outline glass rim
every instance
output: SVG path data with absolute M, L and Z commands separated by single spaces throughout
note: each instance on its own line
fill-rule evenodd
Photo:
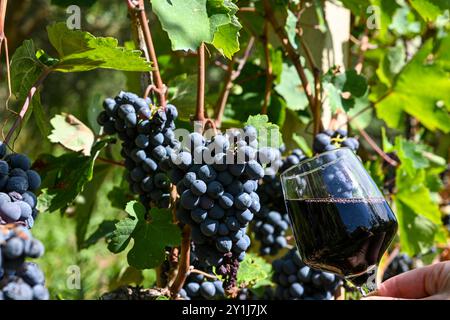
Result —
M 290 172 L 300 167 L 306 163 L 314 161 L 328 154 L 331 154 L 336 153 L 339 151 L 350 151 L 353 155 L 354 153 L 350 148 L 346 147 L 340 147 L 333 150 L 328 151 L 320 153 L 312 157 L 304 159 L 297 164 L 291 167 L 285 171 L 279 177 L 283 179 L 293 174 Z M 322 165 L 315 168 L 314 168 L 305 172 L 302 172 L 295 175 L 297 177 L 302 177 L 307 175 L 321 168 L 323 165 Z M 334 163 L 339 159 L 337 158 L 325 164 L 324 165 L 328 166 Z

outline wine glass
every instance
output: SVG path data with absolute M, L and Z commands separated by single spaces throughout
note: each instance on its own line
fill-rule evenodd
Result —
M 376 185 L 356 155 L 349 148 L 342 148 L 323 153 L 302 162 L 286 171 L 281 175 L 281 179 L 286 206 L 289 214 L 298 249 L 305 264 L 313 268 L 337 274 L 343 277 L 359 289 L 364 296 L 370 292 L 376 290 L 376 270 L 382 256 L 389 246 L 396 234 L 398 225 L 394 214 Z

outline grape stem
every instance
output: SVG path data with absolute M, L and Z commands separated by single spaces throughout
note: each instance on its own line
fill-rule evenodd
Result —
M 172 185 L 171 190 L 171 206 L 173 219 L 173 223 L 177 223 L 178 221 L 176 217 L 176 203 L 178 195 L 176 187 L 176 185 Z
M 206 131 L 206 127 L 209 125 L 213 131 L 215 136 L 216 134 L 217 136 L 218 131 L 216 125 L 214 121 L 210 119 L 206 119 L 205 122 L 205 128 L 204 128 Z
M 376 143 L 364 129 L 358 127 L 357 129 L 363 137 L 376 153 L 378 153 L 385 161 L 391 165 L 391 166 L 396 167 L 398 166 L 398 162 L 393 159 L 386 154 Z
M 216 280 L 218 279 L 218 277 L 214 275 L 210 274 L 200 270 L 196 269 L 192 266 L 191 265 L 189 272 L 192 273 L 200 274 L 206 277 L 207 278 L 213 279 Z
M 13 135 L 15 130 L 20 126 L 28 110 L 34 96 L 37 91 L 41 86 L 46 78 L 51 73 L 52 69 L 45 67 L 41 74 L 35 82 L 30 89 L 19 114 L 4 140 L 5 144 L 9 144 L 10 141 Z
M 145 9 L 145 5 L 144 0 L 137 0 L 137 4 L 134 3 L 136 1 L 126 0 L 128 8 L 131 14 L 137 16 L 139 23 L 143 33 L 144 40 L 151 63 L 153 68 L 152 72 L 155 83 L 157 90 L 155 90 L 159 95 L 160 99 L 160 103 L 162 107 L 166 107 L 166 96 L 165 98 L 166 87 L 163 82 L 161 76 L 157 58 L 152 38 L 151 29 L 150 31 L 149 23 Z
M 176 297 L 183 286 L 185 282 L 190 269 L 190 227 L 187 225 L 185 225 L 182 232 L 182 237 L 180 258 L 179 259 L 177 275 L 170 289 L 172 299 Z
M 122 162 L 120 162 L 113 160 L 101 157 L 98 157 L 97 159 L 102 162 L 118 166 L 125 167 L 125 164 Z
M 316 105 L 316 100 L 313 94 L 312 89 L 306 76 L 305 70 L 301 63 L 300 56 L 294 48 L 290 42 L 287 34 L 284 28 L 279 25 L 276 19 L 272 8 L 271 7 L 269 0 L 263 0 L 264 8 L 265 12 L 265 16 L 268 20 L 272 26 L 275 32 L 278 36 L 280 40 L 282 45 L 286 51 L 289 58 L 292 62 L 298 74 L 300 79 L 306 96 L 309 104 L 312 110 L 314 117 L 314 132 L 320 131 L 320 116 L 317 119 L 317 115 L 320 115 L 320 109 L 320 105 Z
M 269 102 L 270 102 L 272 88 L 273 82 L 273 71 L 271 57 L 270 58 L 269 41 L 268 39 L 269 35 L 269 22 L 266 20 L 264 24 L 264 31 L 262 39 L 263 44 L 264 48 L 264 52 L 266 68 L 266 75 L 265 90 L 263 106 L 260 114 L 267 114 Z
M 216 105 L 214 119 L 215 117 L 215 125 L 220 128 L 223 116 L 223 115 L 230 92 L 233 86 L 233 82 L 239 77 L 243 69 L 251 54 L 255 41 L 255 37 L 252 36 L 249 40 L 243 56 L 240 60 L 238 66 L 236 70 L 234 70 L 235 60 L 234 56 L 227 65 L 226 70 L 225 83 L 221 93 L 218 101 Z

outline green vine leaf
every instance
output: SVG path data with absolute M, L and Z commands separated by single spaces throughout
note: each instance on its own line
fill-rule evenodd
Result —
M 245 259 L 240 265 L 237 277 L 238 285 L 244 285 L 247 287 L 256 287 L 262 282 L 266 282 L 270 278 L 272 267 L 267 261 L 262 258 L 250 253 L 246 255 Z
M 397 137 L 394 145 L 390 145 L 383 132 L 383 147 L 390 152 L 394 151 L 397 155 L 401 163 L 396 172 L 396 187 L 398 191 L 393 197 L 399 223 L 400 241 L 402 249 L 406 252 L 411 255 L 422 253 L 429 249 L 437 239 L 439 235 L 439 230 L 442 225 L 440 208 L 438 204 L 433 197 L 430 188 L 429 190 L 430 176 L 426 172 L 433 172 L 437 177 L 447 166 L 434 166 L 425 155 L 430 153 L 430 148 L 426 145 L 410 142 L 403 138 Z
M 101 200 L 102 196 L 101 192 L 104 186 L 107 182 L 107 177 L 113 168 L 105 164 L 96 166 L 95 170 L 95 174 L 90 182 L 86 184 L 83 191 L 80 196 L 80 199 L 82 196 L 83 201 L 75 201 L 77 214 L 75 215 L 76 225 L 75 231 L 77 247 L 80 250 L 85 247 L 85 240 L 89 225 L 96 208 Z
M 233 57 L 234 53 L 238 52 L 240 48 L 239 41 L 239 30 L 243 27 L 238 23 L 230 23 L 222 26 L 219 26 L 217 30 L 214 35 L 212 43 L 224 56 L 230 59 Z
M 354 69 L 346 71 L 345 73 L 340 74 L 334 78 L 334 84 L 339 91 L 343 93 L 348 92 L 350 93 L 352 97 L 356 97 L 359 98 L 364 96 L 367 91 L 368 87 L 367 79 L 363 76 L 358 74 Z
M 367 9 L 370 5 L 370 1 L 366 0 L 340 0 L 344 5 L 346 7 L 352 11 L 355 15 L 365 15 Z
M 417 11 L 424 20 L 429 21 L 433 21 L 445 10 L 450 8 L 450 4 L 448 0 L 410 0 L 409 2 L 413 8 Z
M 258 132 L 258 142 L 260 146 L 267 146 L 276 148 L 281 146 L 283 143 L 282 139 L 282 135 L 279 128 L 276 124 L 270 123 L 267 115 L 256 115 L 254 116 L 250 116 L 245 124 L 246 125 L 250 125 L 256 128 Z
M 39 202 L 38 205 L 40 211 L 54 212 L 58 210 L 64 211 L 75 199 L 83 190 L 86 183 L 92 180 L 94 171 L 95 160 L 99 151 L 107 145 L 106 141 L 100 141 L 94 145 L 91 152 L 91 156 L 84 156 L 79 153 L 67 153 L 61 156 L 57 157 L 50 155 L 42 155 L 36 162 L 43 179 L 42 192 L 38 198 Z
M 238 10 L 237 6 L 229 0 L 154 0 L 152 3 L 152 9 L 159 19 L 163 28 L 168 34 L 171 41 L 173 50 L 196 51 L 199 46 L 202 42 L 212 44 L 227 57 L 231 58 L 235 52 L 239 51 L 239 31 L 242 27 L 235 15 Z
M 115 253 L 125 250 L 131 240 L 135 240 L 133 246 L 128 253 L 128 261 L 129 265 L 139 270 L 157 267 L 164 260 L 164 248 L 168 246 L 175 246 L 180 244 L 181 240 L 180 229 L 172 222 L 172 218 L 170 210 L 153 208 L 150 212 L 151 219 L 150 223 L 146 218 L 146 209 L 142 204 L 136 201 L 130 201 L 126 207 L 126 211 L 130 216 L 118 222 L 115 229 L 110 237 L 109 250 Z
M 138 221 L 134 218 L 129 218 L 118 221 L 120 222 L 116 223 L 114 231 L 111 234 L 109 238 L 110 241 L 108 245 L 109 250 L 114 253 L 119 253 L 125 250 L 131 240 L 131 235 L 133 231 L 136 227 Z
M 14 94 L 20 99 L 24 100 L 33 84 L 38 78 L 44 69 L 44 65 L 40 62 L 36 56 L 36 49 L 33 40 L 25 40 L 21 46 L 17 48 L 11 59 L 11 82 L 13 94 Z
M 431 221 L 420 215 L 418 215 L 410 208 L 402 202 L 396 199 L 395 204 L 396 212 L 399 223 L 400 244 L 403 251 L 412 257 L 416 254 L 427 252 L 433 245 L 437 228 Z
M 78 72 L 87 71 L 100 68 L 111 69 L 126 71 L 151 71 L 151 66 L 141 55 L 141 51 L 137 50 L 129 50 L 118 46 L 118 41 L 110 37 L 96 37 L 90 33 L 78 30 L 72 30 L 68 29 L 65 23 L 57 23 L 47 27 L 48 36 L 51 43 L 59 54 L 59 61 L 51 67 L 54 71 L 65 72 Z
M 99 241 L 104 238 L 109 238 L 111 237 L 113 232 L 116 228 L 115 226 L 118 222 L 118 220 L 105 220 L 101 222 L 101 223 L 97 228 L 84 242 L 82 246 L 83 249 L 89 248 L 90 246 L 94 245 Z
M 11 74 L 11 80 L 12 92 L 18 101 L 19 105 L 23 105 L 30 89 L 42 73 L 45 67 L 36 56 L 36 49 L 33 40 L 25 40 L 20 47 L 17 48 L 11 59 L 11 64 L 10 68 Z M 33 111 L 36 117 L 36 122 L 41 133 L 45 136 L 47 136 L 50 130 L 43 108 L 40 101 L 40 94 L 38 91 L 34 96 L 30 106 L 32 108 L 25 119 L 27 120 Z
M 333 113 L 340 109 L 349 113 L 355 109 L 361 110 L 368 106 L 369 102 L 368 97 L 368 85 L 367 80 L 364 76 L 360 75 L 354 70 L 349 70 L 343 73 L 336 75 L 331 70 L 324 76 L 323 83 L 323 87 L 327 97 L 330 106 Z
M 280 75 L 280 82 L 275 87 L 275 91 L 281 96 L 285 99 L 287 108 L 294 111 L 305 110 L 308 106 L 308 100 L 305 93 L 297 72 L 294 66 L 283 62 L 281 77 Z M 312 74 L 307 68 L 305 71 L 309 82 L 313 83 L 314 79 Z
M 197 98 L 195 89 L 197 85 L 197 75 L 192 75 L 182 74 L 173 78 L 169 83 L 169 93 L 170 101 L 178 107 L 179 111 L 179 119 L 190 121 L 191 116 L 195 113 L 196 100 Z
M 382 82 L 388 86 L 391 86 L 395 76 L 399 73 L 404 66 L 406 62 L 406 50 L 404 45 L 402 42 L 398 42 L 395 46 L 387 49 L 387 51 L 381 58 L 380 64 L 376 72 L 378 77 Z
M 439 63 L 439 56 L 433 60 L 432 57 L 433 41 L 429 40 L 423 46 L 410 62 L 404 67 L 402 71 L 397 77 L 395 82 L 388 95 L 376 105 L 377 113 L 378 117 L 385 121 L 388 126 L 395 128 L 400 127 L 403 116 L 403 111 L 415 117 L 429 130 L 434 131 L 439 129 L 446 133 L 450 132 L 450 117 L 449 113 L 450 107 L 450 79 Z M 424 88 L 433 88 L 433 90 L 424 90 Z

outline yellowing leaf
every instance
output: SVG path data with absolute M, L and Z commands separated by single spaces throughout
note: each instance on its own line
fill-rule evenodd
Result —
M 80 152 L 87 157 L 91 154 L 91 149 L 93 145 L 95 137 L 93 132 L 84 124 L 73 115 L 63 113 L 62 115 L 57 115 L 50 121 L 54 129 L 52 130 L 51 134 L 48 138 L 53 143 L 59 143 L 68 149 L 76 152 Z

